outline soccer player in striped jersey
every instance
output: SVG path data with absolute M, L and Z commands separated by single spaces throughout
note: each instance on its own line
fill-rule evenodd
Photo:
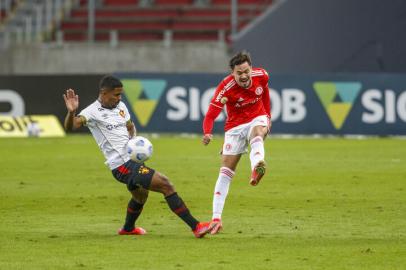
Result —
M 125 184 L 132 195 L 129 201 L 124 225 L 118 232 L 119 235 L 141 235 L 147 233 L 143 228 L 134 226 L 142 211 L 145 203 L 148 197 L 149 190 L 162 193 L 170 209 L 190 227 L 197 238 L 201 238 L 207 233 L 211 231 L 213 223 L 207 222 L 200 222 L 193 217 L 186 205 L 177 193 L 173 185 L 166 176 L 143 164 L 137 163 L 130 159 L 126 149 L 127 144 L 130 138 L 136 135 L 136 130 L 134 125 L 130 118 L 129 112 L 126 106 L 121 100 L 121 96 L 123 92 L 123 86 L 120 80 L 112 76 L 108 75 L 101 79 L 98 98 L 91 104 L 84 109 L 76 116 L 76 112 L 79 106 L 79 97 L 73 89 L 68 89 L 64 95 L 65 104 L 68 112 L 65 119 L 64 126 L 66 130 L 74 130 L 86 125 L 90 130 L 100 149 L 103 153 L 106 159 L 105 163 L 110 169 L 114 177 L 121 183 Z
M 215 234 L 222 229 L 222 224 L 221 217 L 231 181 L 235 173 L 237 165 L 240 159 L 242 154 L 247 152 L 249 145 L 250 149 L 251 176 L 249 182 L 252 186 L 256 186 L 264 175 L 266 170 L 264 144 L 264 140 L 270 131 L 271 125 L 271 108 L 268 84 L 269 77 L 267 72 L 261 68 L 253 68 L 249 53 L 242 51 L 230 59 L 229 65 L 231 69 L 231 74 L 224 78 L 217 87 L 203 122 L 203 136 L 202 143 L 205 145 L 209 144 L 212 138 L 212 131 L 214 122 L 226 105 L 227 117 L 225 123 L 225 132 L 220 172 L 214 189 L 212 222 L 213 228 L 210 234 Z

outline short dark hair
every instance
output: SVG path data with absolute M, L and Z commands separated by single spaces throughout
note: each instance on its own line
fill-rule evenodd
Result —
M 116 88 L 123 87 L 123 85 L 121 81 L 117 78 L 111 75 L 105 75 L 100 81 L 99 85 L 99 89 L 102 90 L 113 90 Z
M 229 62 L 229 66 L 233 71 L 235 66 L 243 64 L 245 62 L 247 62 L 251 67 L 252 65 L 250 54 L 246 51 L 242 51 L 240 52 L 239 52 L 232 57 Z

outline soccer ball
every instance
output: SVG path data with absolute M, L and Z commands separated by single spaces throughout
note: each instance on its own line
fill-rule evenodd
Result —
M 153 151 L 153 146 L 151 142 L 146 138 L 141 136 L 137 136 L 131 139 L 130 139 L 127 145 L 127 152 L 132 160 L 138 163 L 142 163 L 149 159 L 152 155 Z

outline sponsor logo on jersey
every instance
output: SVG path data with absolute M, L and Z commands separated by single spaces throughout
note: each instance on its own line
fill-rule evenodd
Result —
M 226 92 L 226 88 L 223 88 L 219 93 L 216 98 L 216 102 L 219 102 L 222 98 L 223 94 Z
M 122 127 L 126 127 L 126 123 L 121 123 L 119 124 L 114 124 L 116 125 L 110 124 L 106 125 L 106 128 L 109 130 L 117 129 Z
M 340 130 L 343 125 L 352 108 L 353 104 L 357 97 L 363 85 L 359 82 L 331 82 L 319 81 L 312 84 L 324 108 L 332 123 L 336 130 Z
M 245 100 L 241 97 L 237 100 L 237 102 L 241 102 Z
M 220 91 L 215 100 L 217 102 L 219 102 L 226 91 L 227 91 L 236 84 L 235 80 L 233 80 L 231 81 L 225 85 L 223 89 Z
M 144 127 L 147 126 L 156 108 L 167 85 L 167 81 L 160 79 L 143 79 L 141 80 L 137 79 L 123 78 L 122 81 L 124 88 L 124 96 L 127 100 L 130 106 L 140 125 Z
M 250 101 L 243 103 L 237 103 L 236 102 L 235 107 L 243 107 L 248 105 L 253 104 L 259 101 L 261 99 L 257 97 L 257 98 L 254 99 Z

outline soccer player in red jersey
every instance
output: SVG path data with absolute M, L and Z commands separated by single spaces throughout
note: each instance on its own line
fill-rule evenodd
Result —
M 225 136 L 222 151 L 222 158 L 220 172 L 215 187 L 213 201 L 213 211 L 212 222 L 214 229 L 210 232 L 213 234 L 217 233 L 222 227 L 221 217 L 231 181 L 235 173 L 236 168 L 242 154 L 247 152 L 248 144 L 250 147 L 250 158 L 252 173 L 251 172 L 250 184 L 256 186 L 264 175 L 266 168 L 264 146 L 264 141 L 271 127 L 270 95 L 268 85 L 269 74 L 262 68 L 253 68 L 250 56 L 247 52 L 240 52 L 231 58 L 229 65 L 231 69 L 231 74 L 224 78 L 217 87 L 215 94 L 211 101 L 207 112 L 203 122 L 203 131 L 204 133 L 202 141 L 204 145 L 209 144 L 212 138 L 212 131 L 214 122 L 226 104 L 227 115 L 225 126 Z

